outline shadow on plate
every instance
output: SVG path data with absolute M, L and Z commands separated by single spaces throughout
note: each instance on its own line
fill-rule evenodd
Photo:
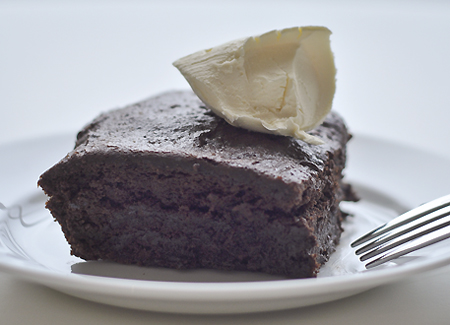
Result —
M 218 271 L 214 270 L 177 270 L 162 268 L 143 267 L 130 265 L 123 265 L 111 262 L 101 261 L 88 261 L 71 265 L 72 273 L 87 275 L 126 279 L 156 281 L 185 282 L 240 282 L 263 281 L 283 280 L 287 278 L 277 276 L 273 276 L 261 273 L 245 272 Z

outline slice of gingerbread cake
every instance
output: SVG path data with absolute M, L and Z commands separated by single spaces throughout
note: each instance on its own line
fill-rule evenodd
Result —
M 308 133 L 324 141 L 324 145 L 312 145 L 290 137 L 253 132 L 232 126 L 206 108 L 191 90 L 165 93 L 130 106 L 103 114 L 79 132 L 74 150 L 40 177 L 39 184 L 49 197 L 47 207 L 61 226 L 73 254 L 86 260 L 106 260 L 120 263 L 181 269 L 205 268 L 210 269 L 252 271 L 297 278 L 313 277 L 334 250 L 339 241 L 343 217 L 338 204 L 346 198 L 348 188 L 341 181 L 346 159 L 346 144 L 350 137 L 342 120 L 336 113 L 330 113 L 323 124 Z

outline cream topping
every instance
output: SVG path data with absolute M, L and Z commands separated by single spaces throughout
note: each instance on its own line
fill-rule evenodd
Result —
M 240 39 L 186 56 L 173 63 L 181 72 L 199 98 L 212 110 L 232 125 L 256 131 L 294 137 L 312 144 L 322 144 L 321 140 L 306 133 L 321 123 L 331 109 L 335 88 L 335 79 L 336 71 L 330 45 L 330 31 L 323 27 L 296 27 L 288 29 L 276 30 L 258 36 Z

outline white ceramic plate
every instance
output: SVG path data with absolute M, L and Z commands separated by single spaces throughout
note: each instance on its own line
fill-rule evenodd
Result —
M 7 157 L 0 161 L 0 200 L 3 204 L 0 214 L 0 269 L 32 282 L 39 283 L 74 296 L 102 303 L 131 308 L 156 311 L 190 313 L 235 313 L 279 310 L 321 303 L 342 298 L 428 270 L 436 268 L 450 263 L 450 254 L 444 242 L 412 254 L 382 267 L 368 271 L 358 262 L 349 246 L 349 242 L 355 237 L 380 223 L 395 217 L 398 213 L 431 199 L 449 193 L 447 183 L 443 179 L 450 180 L 449 161 L 439 157 L 384 141 L 362 136 L 355 136 L 349 147 L 349 165 L 346 172 L 347 180 L 354 184 L 362 198 L 361 202 L 343 204 L 342 208 L 352 213 L 344 225 L 345 231 L 338 249 L 316 279 L 287 280 L 260 274 L 219 272 L 205 270 L 184 272 L 162 269 L 134 267 L 100 262 L 86 262 L 70 255 L 70 250 L 59 227 L 44 207 L 45 197 L 36 187 L 37 176 L 67 153 L 73 145 L 73 135 L 64 135 L 22 142 L 0 147 L 0 157 Z

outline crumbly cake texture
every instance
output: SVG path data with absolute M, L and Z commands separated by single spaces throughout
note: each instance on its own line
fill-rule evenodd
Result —
M 231 126 L 215 115 L 189 90 L 165 93 L 124 108 L 102 114 L 78 134 L 75 149 L 40 177 L 39 184 L 49 197 L 47 207 L 61 226 L 73 254 L 86 260 L 107 260 L 121 263 L 181 269 L 199 268 L 261 272 L 295 278 L 314 277 L 323 263 L 327 261 L 339 241 L 343 216 L 339 208 L 340 200 L 353 199 L 349 187 L 341 183 L 346 157 L 346 144 L 350 137 L 342 120 L 336 113 L 331 112 L 322 125 L 310 132 L 325 141 L 325 145 L 315 146 L 287 137 L 253 132 Z

